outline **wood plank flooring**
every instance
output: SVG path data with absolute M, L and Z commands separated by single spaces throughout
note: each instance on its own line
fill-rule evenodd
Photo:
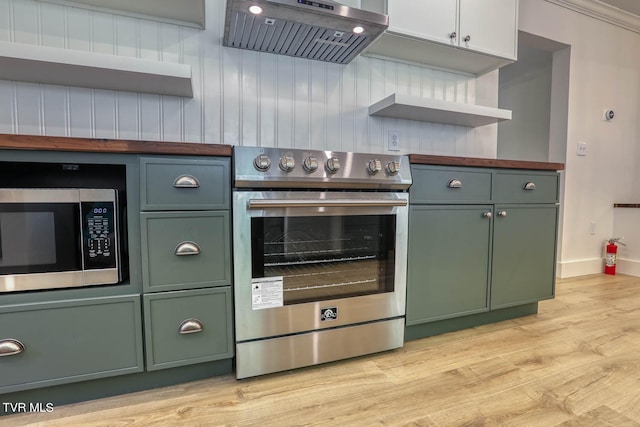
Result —
M 640 277 L 595 275 L 558 281 L 556 299 L 542 302 L 536 315 L 409 342 L 402 349 L 294 371 L 239 381 L 230 375 L 155 390 L 60 407 L 48 414 L 24 414 L 0 418 L 0 425 L 93 426 L 136 426 L 159 425 L 202 426 L 522 426 L 640 426 Z

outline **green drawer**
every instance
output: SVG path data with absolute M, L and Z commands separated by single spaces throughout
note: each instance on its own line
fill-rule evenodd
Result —
M 208 210 L 229 209 L 230 187 L 230 172 L 229 159 L 196 159 L 153 157 L 153 158 L 140 158 L 141 188 L 141 210 Z
M 474 170 L 455 168 L 445 168 L 429 166 L 413 165 L 412 170 L 413 183 L 410 189 L 410 204 L 438 203 L 443 202 L 449 203 L 462 202 L 466 203 L 473 202 L 485 202 L 491 200 L 491 189 L 492 175 L 490 171 Z
M 46 303 L 0 307 L 0 340 L 14 339 L 22 343 L 25 348 L 21 353 L 0 358 L 0 393 L 4 393 L 143 371 L 142 327 L 139 295 L 130 296 L 97 298 Z
M 558 201 L 558 195 L 559 175 L 555 172 L 527 172 L 523 173 L 512 171 L 508 172 L 496 171 L 494 178 L 494 201 L 498 202 L 527 203 L 554 203 Z
M 231 293 L 230 287 L 185 291 L 169 292 L 144 296 L 146 358 L 148 371 L 229 358 L 233 357 L 233 351 Z
M 228 211 L 202 211 L 200 212 L 155 212 L 141 213 L 142 260 L 143 286 L 145 292 L 173 290 L 231 285 L 231 255 L 229 215 Z

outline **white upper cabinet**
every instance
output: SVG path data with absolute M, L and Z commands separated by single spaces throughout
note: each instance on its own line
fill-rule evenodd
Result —
M 370 54 L 404 60 L 478 75 L 494 70 L 517 60 L 517 34 L 518 0 L 362 0 L 362 8 L 389 14 L 389 29 L 366 52 Z
M 517 60 L 517 0 L 459 0 L 459 21 L 458 42 L 461 47 L 514 60 Z
M 414 37 L 428 39 L 447 44 L 452 42 L 451 34 L 457 32 L 458 12 L 458 1 L 454 0 L 425 0 L 419 1 L 397 0 L 392 0 L 387 3 L 387 8 L 386 13 L 390 16 L 389 31 Z

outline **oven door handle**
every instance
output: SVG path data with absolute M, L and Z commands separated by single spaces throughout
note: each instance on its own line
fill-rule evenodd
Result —
M 248 203 L 248 209 L 290 208 L 328 207 L 403 207 L 408 205 L 408 201 L 400 199 L 390 200 L 360 199 L 315 200 L 298 200 L 276 199 L 251 199 Z

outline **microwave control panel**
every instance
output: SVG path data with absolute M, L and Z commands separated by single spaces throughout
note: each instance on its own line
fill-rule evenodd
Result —
M 116 268 L 116 252 L 117 248 L 115 224 L 114 203 L 110 202 L 82 202 L 83 232 L 83 248 L 84 268 L 88 270 L 110 268 Z

